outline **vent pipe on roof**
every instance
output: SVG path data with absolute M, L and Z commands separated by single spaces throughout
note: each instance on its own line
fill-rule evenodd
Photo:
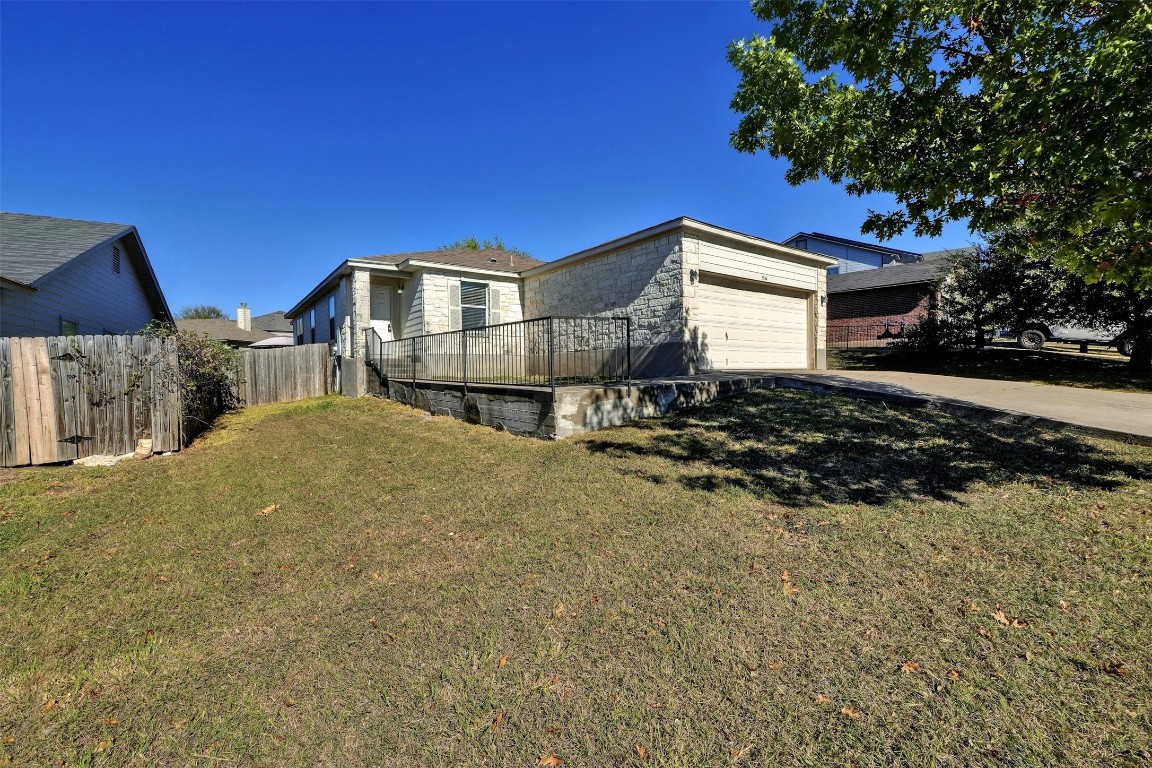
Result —
M 242 302 L 237 311 L 237 325 L 239 329 L 246 331 L 251 331 L 251 314 L 250 310 L 245 303 Z

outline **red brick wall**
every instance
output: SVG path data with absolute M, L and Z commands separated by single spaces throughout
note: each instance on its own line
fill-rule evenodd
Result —
M 882 324 L 911 324 L 927 313 L 933 288 L 928 284 L 914 284 L 834 294 L 829 294 L 827 315 L 829 328 L 857 325 Z

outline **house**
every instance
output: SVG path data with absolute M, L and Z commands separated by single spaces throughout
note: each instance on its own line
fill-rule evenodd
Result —
M 889 267 L 829 275 L 828 280 L 828 327 L 830 336 L 834 339 L 846 338 L 843 330 L 850 327 L 867 328 L 866 337 L 880 334 L 899 335 L 904 327 L 915 323 L 935 306 L 940 282 L 948 272 L 949 266 L 946 260 L 930 259 L 923 261 Z
M 170 322 L 173 318 L 135 226 L 4 212 L 0 214 L 0 335 L 35 337 L 66 335 L 96 335 L 136 333 L 153 321 Z
M 783 241 L 783 244 L 800 250 L 818 253 L 834 258 L 837 262 L 829 268 L 829 274 L 841 274 L 902 264 L 916 263 L 921 260 L 921 254 L 887 247 L 878 244 L 855 240 L 819 233 L 800 232 Z
M 637 376 L 681 375 L 704 371 L 823 368 L 827 269 L 835 260 L 688 218 L 678 218 L 548 262 L 498 250 L 440 250 L 356 258 L 343 261 L 285 315 L 293 321 L 297 344 L 335 340 L 346 357 L 364 356 L 369 329 L 384 341 L 550 316 L 628 317 L 631 321 L 632 368 Z
M 253 318 L 247 305 L 242 303 L 237 310 L 235 321 L 226 319 L 180 319 L 175 322 L 179 329 L 207 337 L 235 348 L 261 348 L 283 346 L 291 346 L 293 342 L 290 323 L 283 318 L 283 313 L 277 312 Z M 266 330 L 257 327 L 257 321 L 266 328 L 281 328 L 285 330 Z

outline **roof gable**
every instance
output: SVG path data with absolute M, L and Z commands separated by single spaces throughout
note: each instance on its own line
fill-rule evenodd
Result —
M 351 261 L 398 265 L 408 261 L 427 262 L 465 268 L 514 273 L 515 274 L 545 263 L 530 257 L 500 249 L 471 249 L 454 248 L 354 258 Z
M 84 253 L 110 240 L 119 238 L 135 229 L 131 225 L 85 221 L 15 213 L 1 212 L 0 217 L 0 276 L 12 281 L 29 285 Z

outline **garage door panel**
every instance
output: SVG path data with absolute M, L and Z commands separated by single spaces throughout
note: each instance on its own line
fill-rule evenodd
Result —
M 810 331 L 809 306 L 807 294 L 703 274 L 697 289 L 698 309 L 696 317 L 703 367 L 715 370 L 790 368 L 808 368 Z

